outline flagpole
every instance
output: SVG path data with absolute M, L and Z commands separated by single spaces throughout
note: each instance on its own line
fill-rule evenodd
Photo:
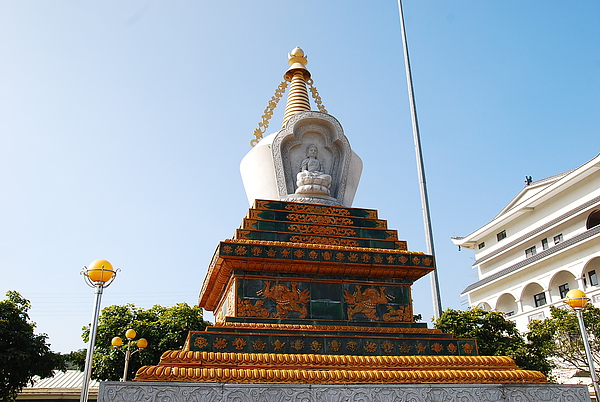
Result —
M 410 106 L 417 165 L 418 175 L 420 187 L 421 199 L 426 240 L 428 254 L 435 256 L 432 227 L 430 217 L 429 205 L 421 145 L 414 94 L 407 41 L 406 36 L 402 4 L 402 0 L 398 0 L 398 6 L 404 54 L 405 66 Z M 434 318 L 436 319 L 440 317 L 442 308 L 437 268 L 429 274 L 431 283 Z

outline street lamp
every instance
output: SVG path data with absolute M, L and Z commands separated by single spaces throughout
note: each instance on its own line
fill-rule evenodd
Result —
M 584 292 L 578 289 L 573 289 L 568 292 L 565 298 L 564 302 L 574 310 L 577 316 L 581 334 L 588 362 L 588 365 L 596 398 L 597 400 L 600 395 L 598 381 L 593 359 L 585 326 L 583 318 L 583 309 L 589 300 Z
M 109 286 L 114 280 L 118 271 L 113 269 L 112 265 L 108 261 L 99 259 L 94 261 L 90 264 L 89 268 L 84 266 L 81 272 L 87 285 L 95 289 L 95 299 L 90 331 L 89 336 L 89 341 L 86 356 L 84 374 L 80 402 L 87 402 L 89 390 L 89 380 L 90 382 L 94 347 L 97 330 L 99 313 L 100 312 L 101 298 L 104 288 Z
M 125 352 L 125 362 L 123 376 L 121 381 L 126 381 L 128 372 L 129 362 L 131 356 L 136 353 L 144 350 L 148 345 L 147 339 L 141 338 L 137 340 L 136 345 L 138 349 L 132 352 L 130 350 L 132 342 L 133 342 L 137 334 L 133 329 L 128 329 L 125 334 L 127 341 L 127 347 Z M 114 337 L 111 342 L 112 346 L 117 349 L 123 345 L 123 340 L 119 337 Z

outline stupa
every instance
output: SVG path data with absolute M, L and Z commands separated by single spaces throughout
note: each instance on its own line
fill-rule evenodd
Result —
M 214 313 L 216 323 L 204 331 L 190 332 L 182 350 L 164 352 L 159 365 L 142 367 L 131 384 L 104 383 L 99 394 L 105 400 L 278 400 L 314 400 L 331 401 L 362 400 L 501 400 L 506 394 L 532 401 L 531 396 L 547 395 L 554 400 L 587 400 L 585 387 L 549 385 L 543 373 L 519 369 L 509 357 L 479 356 L 475 339 L 458 339 L 414 320 L 411 293 L 411 284 L 436 268 L 434 257 L 408 248 L 407 243 L 378 216 L 377 210 L 351 207 L 362 170 L 362 162 L 350 146 L 339 122 L 325 110 L 311 78 L 305 53 L 297 47 L 289 55 L 289 66 L 255 133 L 253 147 L 240 164 L 250 208 L 232 238 L 219 242 L 200 292 L 199 306 Z M 272 113 L 289 82 L 290 87 L 281 130 L 262 139 Z M 319 111 L 310 110 L 309 87 Z

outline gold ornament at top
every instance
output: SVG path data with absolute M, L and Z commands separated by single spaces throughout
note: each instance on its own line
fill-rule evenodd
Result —
M 287 81 L 291 81 L 294 73 L 298 70 L 301 70 L 304 79 L 306 80 L 310 79 L 310 72 L 306 68 L 308 61 L 303 50 L 297 46 L 288 54 L 288 63 L 290 67 L 286 73 L 285 72 L 284 79 Z
M 289 81 L 290 85 L 291 83 L 283 119 L 282 128 L 286 125 L 287 121 L 294 115 L 301 112 L 311 110 L 307 86 L 308 84 L 313 99 L 319 111 L 323 113 L 327 113 L 317 89 L 313 85 L 313 81 L 310 73 L 306 67 L 308 60 L 303 50 L 299 47 L 295 47 L 288 55 L 288 60 L 289 68 L 284 75 L 284 81 L 280 83 L 274 94 L 265 109 L 260 122 L 254 132 L 255 137 L 250 143 L 253 148 L 261 140 L 268 127 L 273 112 L 285 91 Z

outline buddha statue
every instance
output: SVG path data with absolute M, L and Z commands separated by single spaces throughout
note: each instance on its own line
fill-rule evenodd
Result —
M 332 179 L 332 177 L 324 172 L 324 169 L 321 161 L 317 159 L 318 149 L 316 145 L 310 144 L 307 148 L 307 158 L 302 161 L 300 171 L 297 175 L 297 181 L 296 179 L 297 188 L 294 194 L 321 195 L 329 196 Z

